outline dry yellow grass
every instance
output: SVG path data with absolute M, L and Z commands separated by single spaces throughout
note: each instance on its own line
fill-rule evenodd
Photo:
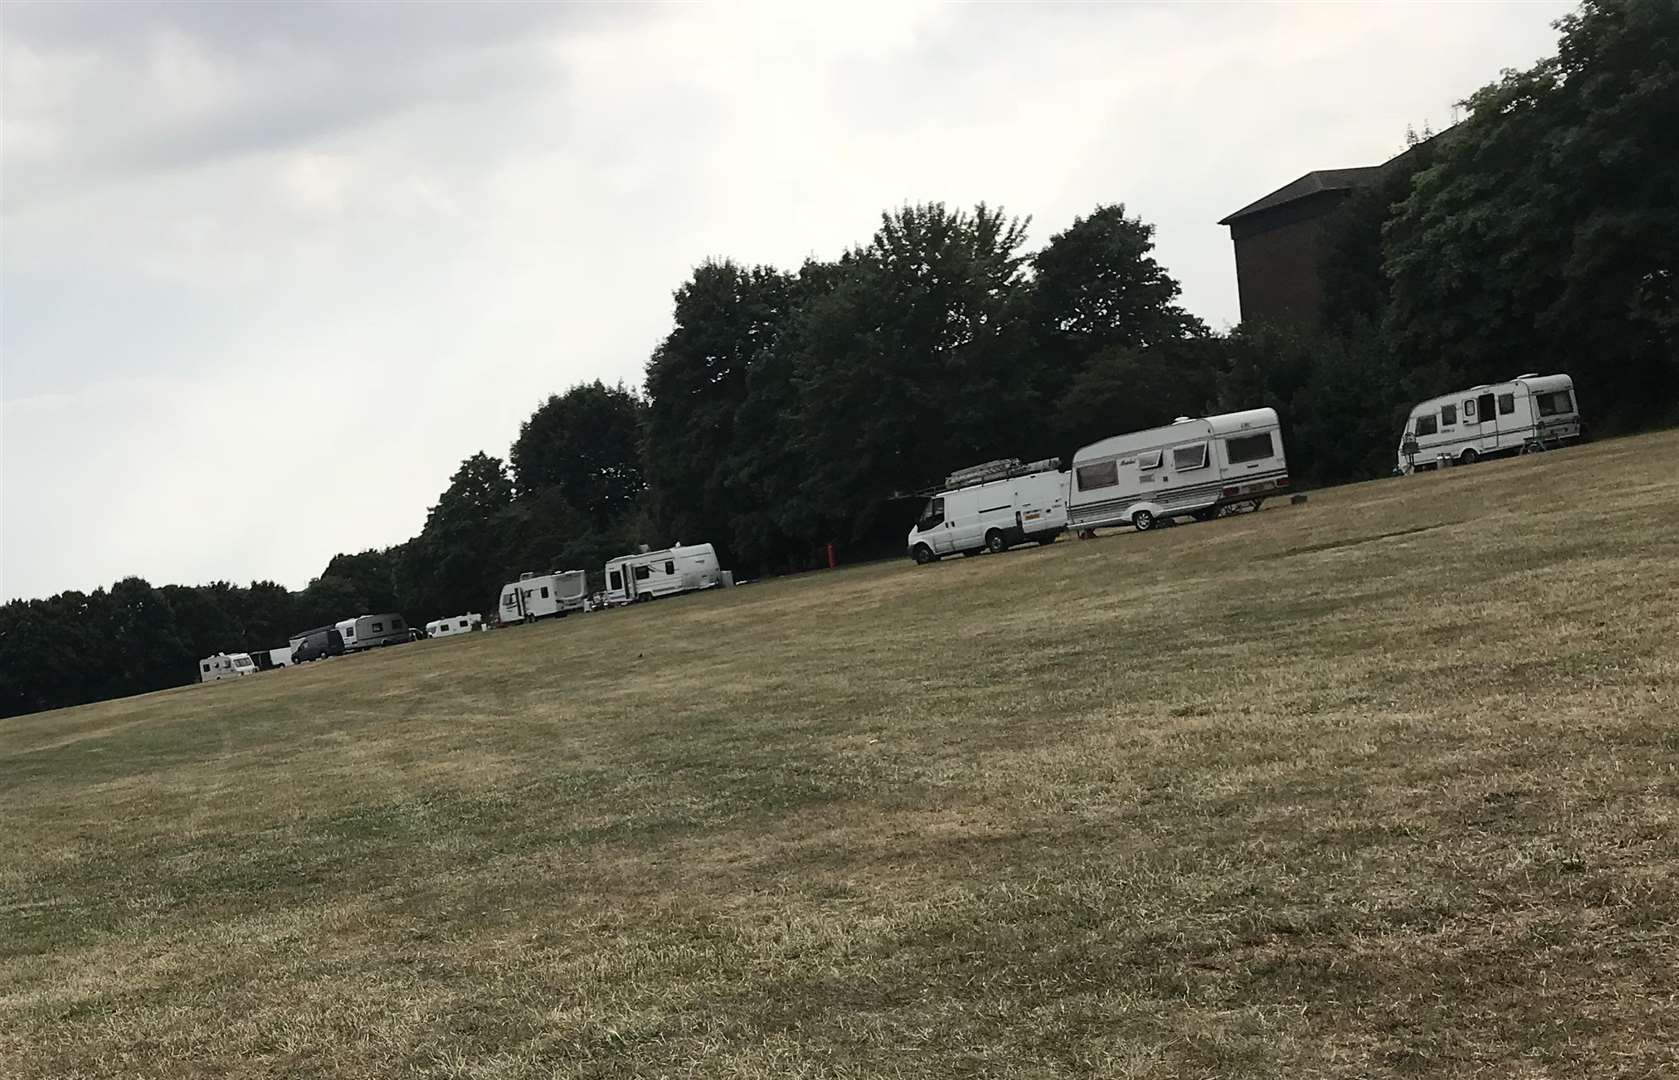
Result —
M 914 568 L 906 562 L 809 576 L 0 723 L 0 1074 L 7 1077 L 1234 1076 L 1654 1076 L 1679 1069 L 1679 433 L 1313 494 L 1309 507 Z

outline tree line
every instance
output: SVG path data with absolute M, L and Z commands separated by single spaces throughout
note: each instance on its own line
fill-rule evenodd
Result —
M 1191 415 L 1270 404 L 1281 413 L 1292 474 L 1301 487 L 1385 476 L 1409 405 L 1442 391 L 1535 370 L 1572 373 L 1592 429 L 1601 435 L 1679 420 L 1679 73 L 1679 7 L 1663 0 L 1593 0 L 1559 22 L 1559 53 L 1476 92 L 1463 122 L 1418 146 L 1345 204 L 1333 223 L 1320 320 L 1213 331 L 1181 307 L 1179 285 L 1154 258 L 1153 228 L 1118 204 L 1098 206 L 1031 251 L 1025 221 L 990 206 L 909 205 L 884 213 L 873 236 L 830 261 L 810 259 L 795 270 L 721 260 L 702 263 L 675 292 L 673 328 L 647 360 L 644 388 L 584 383 L 538 405 L 504 459 L 480 452 L 460 463 L 417 536 L 391 548 L 335 556 L 305 590 L 265 583 L 154 587 L 138 578 L 0 608 L 0 716 L 191 682 L 199 656 L 280 645 L 295 631 L 361 612 L 400 610 L 414 623 L 469 610 L 493 612 L 500 585 L 526 570 L 585 568 L 598 589 L 602 562 L 644 544 L 709 541 L 746 577 L 816 567 L 830 543 L 848 560 L 898 553 L 917 504 L 904 496 L 955 468 L 996 457 L 1065 457 L 1086 441 Z

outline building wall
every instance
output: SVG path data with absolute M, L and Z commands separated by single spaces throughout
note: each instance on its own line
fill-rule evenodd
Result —
M 1242 321 L 1290 321 L 1315 324 L 1321 316 L 1324 292 L 1320 272 L 1328 250 L 1334 217 L 1348 193 L 1342 190 L 1321 192 L 1231 223 L 1238 280 L 1239 301 Z

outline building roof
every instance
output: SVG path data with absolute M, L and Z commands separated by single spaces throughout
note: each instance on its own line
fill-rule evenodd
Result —
M 1325 192 L 1347 190 L 1374 181 L 1385 166 L 1370 166 L 1354 168 L 1315 170 L 1249 204 L 1219 221 L 1220 225 L 1227 225 L 1241 218 L 1288 204 L 1307 197 Z

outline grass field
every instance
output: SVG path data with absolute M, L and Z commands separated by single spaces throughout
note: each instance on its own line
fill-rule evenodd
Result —
M 1679 1070 L 1679 432 L 1335 490 L 1243 518 L 941 563 L 873 565 L 462 639 L 434 641 L 242 680 L 0 722 L 0 1074 L 9 1077 L 887 1077 L 1658 1076 Z

